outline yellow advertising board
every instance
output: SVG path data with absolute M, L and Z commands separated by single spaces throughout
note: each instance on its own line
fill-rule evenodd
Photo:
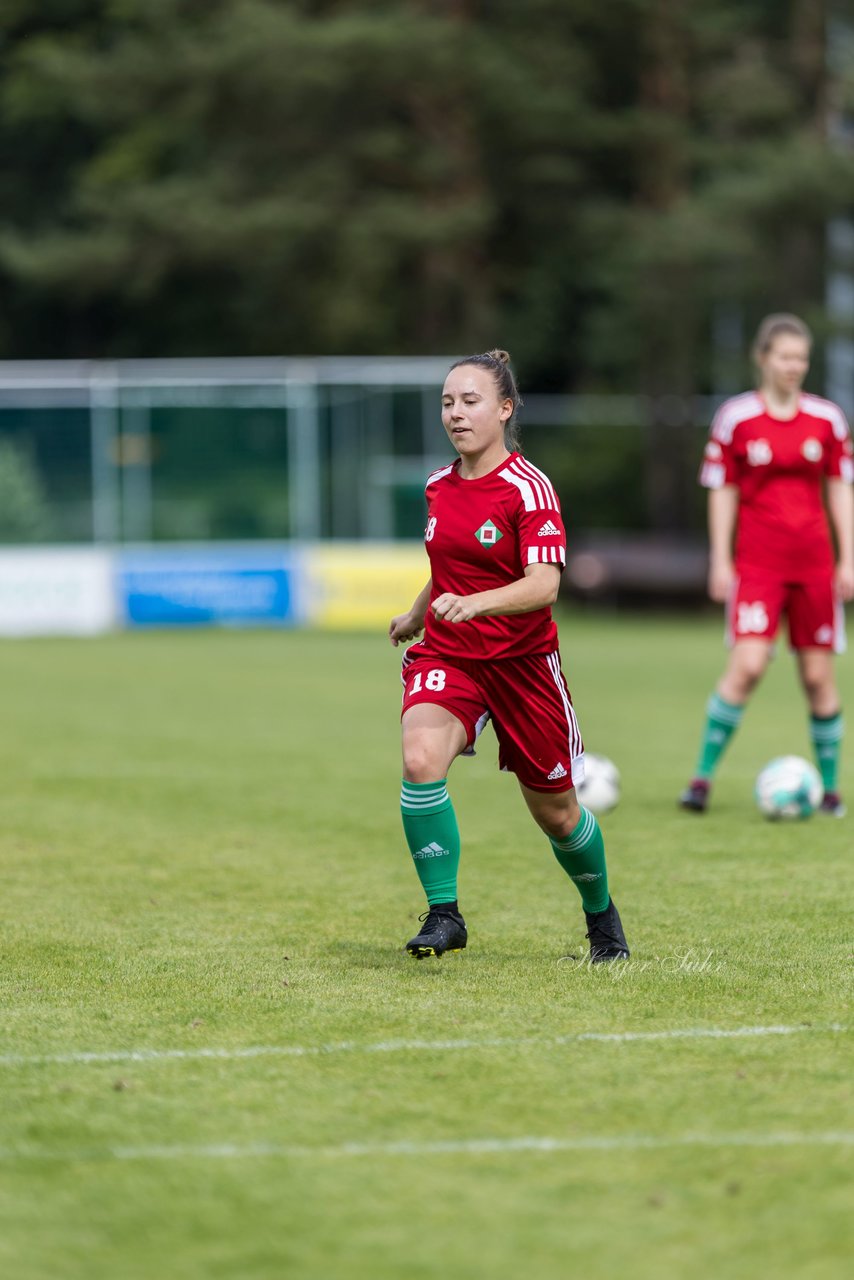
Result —
M 351 543 L 317 544 L 306 550 L 306 591 L 307 619 L 310 625 L 332 629 L 386 629 L 392 616 L 407 611 L 431 574 L 423 543 L 392 543 L 360 542 Z

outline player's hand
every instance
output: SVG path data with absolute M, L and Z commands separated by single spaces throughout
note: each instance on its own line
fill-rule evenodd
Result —
M 392 618 L 389 627 L 389 635 L 391 644 L 396 647 L 400 642 L 404 642 L 414 639 L 420 635 L 424 626 L 424 620 L 415 616 L 410 612 Z
M 477 595 L 461 596 L 450 593 L 444 593 L 435 599 L 431 606 L 437 619 L 451 623 L 457 623 L 471 620 L 478 616 Z
M 714 563 L 710 566 L 708 578 L 708 593 L 711 599 L 718 603 L 725 603 L 729 597 L 735 575 L 732 562 Z
M 840 564 L 836 567 L 834 586 L 837 597 L 845 603 L 854 599 L 854 567 L 848 565 Z

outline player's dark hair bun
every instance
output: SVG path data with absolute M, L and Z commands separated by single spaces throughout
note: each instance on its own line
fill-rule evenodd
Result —
M 509 353 L 505 350 L 501 349 L 493 349 L 485 353 L 497 363 L 504 365 L 509 365 L 511 360 Z

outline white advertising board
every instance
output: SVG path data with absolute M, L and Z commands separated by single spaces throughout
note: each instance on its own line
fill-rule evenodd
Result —
M 93 635 L 112 629 L 117 622 L 112 552 L 93 548 L 0 549 L 0 636 L 71 635 Z

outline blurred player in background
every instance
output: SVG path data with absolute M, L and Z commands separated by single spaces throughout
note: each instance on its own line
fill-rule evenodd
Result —
M 442 392 L 442 423 L 460 459 L 430 475 L 426 488 L 428 516 L 425 537 L 432 575 L 409 611 L 392 619 L 388 632 L 393 645 L 426 635 L 407 649 L 403 661 L 404 693 L 402 715 L 403 777 L 401 803 L 404 832 L 428 902 L 420 932 L 406 946 L 416 959 L 466 947 L 468 933 L 456 899 L 461 840 L 446 783 L 449 767 L 459 754 L 471 752 L 480 729 L 491 717 L 499 743 L 499 767 L 515 773 L 532 816 L 549 838 L 557 860 L 579 889 L 586 918 L 592 963 L 625 959 L 629 953 L 617 910 L 609 894 L 603 838 L 596 818 L 578 803 L 574 787 L 584 776 L 583 744 L 560 662 L 556 627 L 551 615 L 566 557 L 566 539 L 558 499 L 548 478 L 519 454 L 513 419 L 520 401 L 506 352 L 498 350 L 463 359 L 451 367 Z
M 846 811 L 837 787 L 843 721 L 832 656 L 844 649 L 844 602 L 854 598 L 854 518 L 852 442 L 844 414 L 835 404 L 801 390 L 809 365 L 812 335 L 797 316 L 776 313 L 761 321 L 753 349 L 760 389 L 729 399 L 715 415 L 699 479 L 709 491 L 710 568 L 709 595 L 727 606 L 727 636 L 731 649 L 726 668 L 709 700 L 696 775 L 680 798 L 681 807 L 698 812 L 706 810 L 713 773 L 770 659 L 781 613 L 787 614 L 789 636 L 809 710 L 810 737 L 825 788 L 821 811 L 840 818 Z

